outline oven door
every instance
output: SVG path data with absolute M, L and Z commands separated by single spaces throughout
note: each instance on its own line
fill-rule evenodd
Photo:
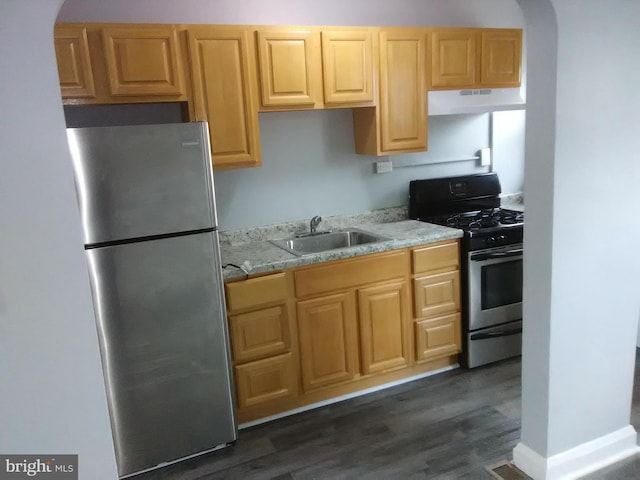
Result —
M 522 319 L 523 245 L 519 244 L 468 252 L 469 292 L 469 330 L 471 331 Z

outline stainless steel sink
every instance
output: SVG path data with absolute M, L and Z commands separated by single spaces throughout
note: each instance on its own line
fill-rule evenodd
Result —
M 315 234 L 309 234 L 299 237 L 275 240 L 270 240 L 273 244 L 295 255 L 300 256 L 332 250 L 350 247 L 389 240 L 388 238 L 370 233 L 366 231 L 354 228 L 349 228 L 331 232 L 322 232 Z

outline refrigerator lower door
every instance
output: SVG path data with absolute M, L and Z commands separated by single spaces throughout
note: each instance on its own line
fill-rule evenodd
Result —
M 226 321 L 217 237 L 216 231 L 204 233 L 87 250 L 112 426 L 120 477 L 212 449 L 235 440 L 237 433 L 234 415 Z

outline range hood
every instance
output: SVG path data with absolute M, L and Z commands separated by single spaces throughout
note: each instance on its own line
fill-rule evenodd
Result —
M 525 98 L 523 89 L 519 88 L 502 88 L 496 89 L 453 90 L 433 91 L 428 92 L 428 116 L 473 113 L 481 113 L 508 110 L 522 110 L 526 108 Z

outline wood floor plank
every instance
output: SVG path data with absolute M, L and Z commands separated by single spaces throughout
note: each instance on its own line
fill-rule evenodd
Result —
M 234 446 L 135 477 L 131 480 L 164 480 L 271 479 L 278 480 L 321 479 L 388 479 L 487 480 L 491 478 L 483 467 L 512 458 L 512 451 L 520 438 L 520 359 L 512 359 L 472 370 L 458 369 L 367 395 L 242 430 Z M 600 476 L 586 477 L 590 480 L 600 479 L 617 480 L 640 477 L 640 457 L 623 463 L 618 472 L 612 467 Z M 637 367 L 631 416 L 633 426 L 640 427 L 640 374 Z

